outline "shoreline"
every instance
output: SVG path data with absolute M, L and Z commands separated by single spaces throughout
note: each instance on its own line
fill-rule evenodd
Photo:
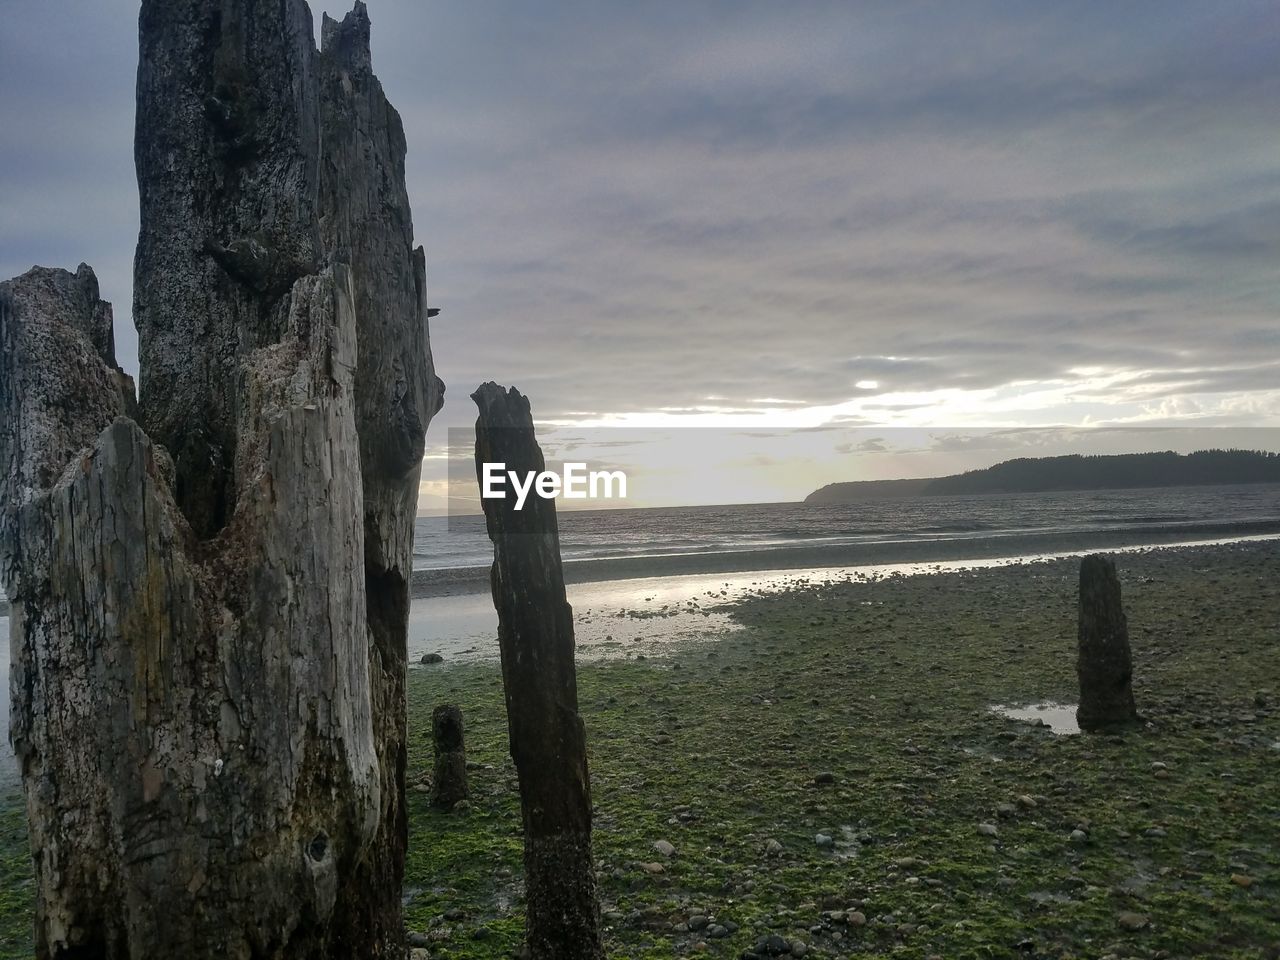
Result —
M 1064 532 L 1034 532 L 989 536 L 782 546 L 749 549 L 565 560 L 563 566 L 566 585 L 697 575 L 740 574 L 913 563 L 940 563 L 1058 555 L 1090 550 L 1190 545 L 1211 541 L 1231 541 L 1256 537 L 1280 536 L 1279 520 L 1194 523 L 1157 527 L 1132 527 Z M 409 594 L 412 600 L 489 593 L 489 565 L 413 570 Z M 0 597 L 0 619 L 9 616 L 8 600 Z
M 985 537 L 831 544 L 600 559 L 567 560 L 562 564 L 567 585 L 690 575 L 737 574 L 803 569 L 978 560 L 1123 548 L 1175 546 L 1213 540 L 1235 540 L 1251 537 L 1280 536 L 1280 520 L 1185 524 L 1173 526 L 1021 534 Z M 490 567 L 484 566 L 414 570 L 410 597 L 417 599 L 488 592 Z
M 992 713 L 993 704 L 1069 703 L 1075 691 L 1076 563 L 1064 558 L 916 576 L 793 578 L 780 589 L 759 585 L 738 602 L 703 594 L 708 609 L 728 602 L 735 630 L 617 659 L 578 663 L 579 708 L 592 746 L 593 843 L 607 946 L 610 956 L 736 958 L 772 934 L 805 943 L 809 956 L 1004 956 L 1031 939 L 1039 956 L 1154 955 L 1254 958 L 1275 944 L 1274 897 L 1280 874 L 1274 843 L 1274 771 L 1280 745 L 1280 658 L 1275 657 L 1280 543 L 1269 539 L 1130 553 L 1121 572 L 1135 661 L 1135 694 L 1147 724 L 1122 736 L 1056 736 L 1049 728 Z M 521 817 L 499 666 L 483 660 L 410 671 L 406 687 L 409 729 L 405 925 L 459 959 L 494 960 L 516 952 L 523 936 Z M 0 789 L 0 891 L 0 958 L 31 956 L 32 904 L 24 812 L 18 791 Z M 466 716 L 470 807 L 442 813 L 429 804 L 431 711 L 446 697 Z M 703 933 L 708 916 L 721 926 L 716 938 Z M 673 620 L 643 621 L 664 633 Z

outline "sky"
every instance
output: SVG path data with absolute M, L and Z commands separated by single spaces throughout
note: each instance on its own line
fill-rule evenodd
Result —
M 564 2 L 369 0 L 375 69 L 405 122 L 416 234 L 427 250 L 435 364 L 448 386 L 446 407 L 428 437 L 438 460 L 449 428 L 472 423 L 471 389 L 489 378 L 524 390 L 545 432 L 696 427 L 755 438 L 760 458 L 786 458 L 766 434 L 805 435 L 815 447 L 807 468 L 771 494 L 784 499 L 829 481 L 904 469 L 857 458 L 877 428 L 908 431 L 919 450 L 943 451 L 960 430 L 994 428 L 1001 439 L 916 468 L 918 475 L 1003 459 L 1018 437 L 1049 453 L 1055 431 L 1086 447 L 1171 445 L 1148 427 L 1280 427 L 1280 8 L 1273 2 L 794 2 Z M 6 29 L 0 35 L 0 124 L 7 133 L 0 163 L 0 275 L 14 276 L 34 264 L 95 266 L 106 298 L 114 301 L 120 359 L 136 371 L 136 339 L 130 318 L 131 260 L 138 225 L 132 139 L 137 4 L 120 0 L 4 0 Z M 736 453 L 717 462 L 741 479 L 746 468 Z M 441 492 L 429 462 L 423 502 Z M 312 5 L 339 17 L 346 6 Z

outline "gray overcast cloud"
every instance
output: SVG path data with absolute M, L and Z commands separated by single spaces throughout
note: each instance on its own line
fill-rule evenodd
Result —
M 427 247 L 437 367 L 450 388 L 443 423 L 468 423 L 475 413 L 465 395 L 486 378 L 520 385 L 543 418 L 730 416 L 763 409 L 787 424 L 904 413 L 946 421 L 958 415 L 1026 423 L 1192 418 L 1255 425 L 1280 424 L 1280 8 L 1269 2 L 1032 3 L 434 2 L 370 0 L 376 70 L 405 121 L 417 237 Z M 121 358 L 132 363 L 131 264 L 138 220 L 131 151 L 137 5 L 125 1 L 7 0 L 0 44 L 0 121 L 8 133 L 0 169 L 0 274 L 14 276 L 33 264 L 93 264 L 116 311 Z

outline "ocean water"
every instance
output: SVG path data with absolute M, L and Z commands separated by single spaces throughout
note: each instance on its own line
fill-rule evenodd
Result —
M 863 503 L 819 506 L 791 503 L 560 512 L 559 523 L 562 557 L 567 561 L 754 551 L 779 548 L 904 542 L 1006 539 L 1014 546 L 1020 537 L 1117 530 L 1162 532 L 1211 524 L 1280 521 L 1280 485 L 1262 484 L 1004 495 L 888 499 Z M 481 516 L 419 518 L 416 529 L 414 567 L 422 571 L 486 566 L 493 558 Z

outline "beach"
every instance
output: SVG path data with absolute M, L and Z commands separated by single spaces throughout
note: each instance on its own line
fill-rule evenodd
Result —
M 895 564 L 984 560 L 1098 550 L 1191 543 L 1280 534 L 1280 519 L 1222 520 L 1070 530 L 1029 530 L 961 536 L 878 539 L 871 538 L 850 542 L 811 542 L 728 549 L 567 559 L 564 564 L 565 583 L 572 585 L 647 578 L 764 572 L 803 569 L 864 567 Z M 418 599 L 489 591 L 489 568 L 486 563 L 455 567 L 415 569 L 412 582 L 412 595 Z
M 597 855 L 610 954 L 617 957 L 736 956 L 761 944 L 817 957 L 1174 956 L 1257 957 L 1280 944 L 1275 784 L 1280 765 L 1280 602 L 1276 589 L 1280 550 L 1274 540 L 1135 553 L 1119 557 L 1133 637 L 1138 705 L 1148 725 L 1120 737 L 1057 736 L 1046 727 L 1007 720 L 993 706 L 1073 701 L 1076 561 L 1072 558 L 912 576 L 800 576 L 781 590 L 763 583 L 728 612 L 737 629 L 715 639 L 582 665 L 578 687 L 591 745 Z M 519 812 L 505 738 L 501 693 L 492 666 L 472 664 L 416 669 L 410 687 L 418 730 L 437 701 L 459 702 L 468 721 L 473 800 L 460 815 L 432 812 L 415 786 L 407 914 L 410 927 L 443 956 L 506 957 L 520 941 Z M 420 785 L 429 765 L 423 752 L 410 765 Z
M 838 957 L 1155 956 L 1257 957 L 1279 946 L 1280 808 L 1280 540 L 1261 540 L 1119 554 L 1135 660 L 1135 691 L 1146 726 L 1122 737 L 1059 736 L 1045 726 L 1008 719 L 993 707 L 1073 702 L 1076 558 L 856 569 L 618 582 L 589 604 L 574 598 L 580 647 L 579 697 L 590 744 L 597 858 L 610 957 L 736 956 L 776 936 L 795 954 Z M 520 817 L 497 667 L 478 639 L 435 665 L 412 668 L 409 681 L 411 833 L 405 895 L 407 925 L 433 957 L 508 957 L 522 930 Z M 19 804 L 11 789 L 0 807 L 0 957 L 30 956 L 30 875 Z M 466 725 L 472 796 L 468 810 L 442 814 L 427 806 L 430 710 L 446 700 L 461 705 Z

